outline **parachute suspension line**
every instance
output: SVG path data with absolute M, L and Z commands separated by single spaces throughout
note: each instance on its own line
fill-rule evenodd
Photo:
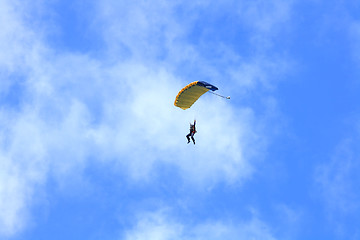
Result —
M 226 97 L 219 94 L 215 93 L 211 91 L 209 91 L 207 92 L 218 96 L 226 99 L 230 99 L 230 96 L 228 96 Z

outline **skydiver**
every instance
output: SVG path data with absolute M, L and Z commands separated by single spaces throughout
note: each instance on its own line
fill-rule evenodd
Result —
M 196 121 L 197 120 L 194 120 L 194 124 L 191 124 L 190 122 L 190 132 L 187 136 L 186 134 L 186 137 L 188 141 L 187 143 L 190 143 L 190 136 L 192 140 L 195 145 L 195 141 L 194 137 L 193 137 L 196 132 L 196 127 L 195 129 Z

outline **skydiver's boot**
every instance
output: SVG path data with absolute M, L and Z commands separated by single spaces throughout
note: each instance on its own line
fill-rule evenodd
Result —
M 192 140 L 195 146 L 195 140 L 192 136 Z

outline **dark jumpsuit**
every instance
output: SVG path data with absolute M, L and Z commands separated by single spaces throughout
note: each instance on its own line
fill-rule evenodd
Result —
M 190 132 L 187 136 L 186 134 L 186 137 L 188 141 L 189 144 L 190 142 L 190 136 L 192 140 L 195 145 L 195 141 L 194 137 L 193 137 L 196 132 L 196 130 L 195 126 L 196 122 L 194 120 L 194 124 L 190 124 Z

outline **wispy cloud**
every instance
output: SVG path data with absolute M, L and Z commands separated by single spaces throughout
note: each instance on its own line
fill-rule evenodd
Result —
M 263 222 L 257 218 L 253 217 L 247 221 L 242 222 L 228 221 L 224 221 L 220 220 L 216 221 L 210 221 L 198 223 L 193 223 L 190 221 L 180 221 L 169 215 L 168 211 L 164 210 L 162 210 L 155 212 L 151 212 L 140 214 L 138 220 L 132 229 L 125 231 L 124 239 L 135 239 L 139 240 L 144 239 L 157 239 L 161 240 L 172 239 L 209 239 L 213 240 L 218 239 L 261 239 L 272 240 L 276 239 L 273 235 L 271 229 Z
M 332 158 L 330 162 L 318 169 L 318 181 L 324 188 L 325 198 L 331 210 L 338 211 L 341 213 L 349 213 L 358 208 L 357 199 L 358 198 L 357 193 L 354 188 L 356 184 L 357 179 L 354 175 L 357 168 L 359 167 L 357 161 L 357 154 L 354 150 L 352 146 L 354 144 L 351 139 L 347 139 L 338 145 L 335 155 Z
M 360 207 L 359 202 L 360 195 L 357 189 L 360 180 L 357 174 L 360 166 L 358 160 L 359 156 L 358 147 L 358 143 L 355 139 L 359 138 L 355 136 L 344 140 L 338 145 L 336 150 L 330 161 L 318 167 L 316 173 L 316 180 L 321 198 L 325 204 L 325 208 L 328 220 L 335 226 L 335 231 L 337 234 L 351 238 L 358 233 L 359 229 L 353 227 L 349 225 L 349 221 L 354 222 L 359 222 L 358 215 Z
M 103 1 L 97 3 L 99 12 L 94 11 L 94 28 L 104 40 L 106 54 L 94 57 L 90 54 L 62 52 L 50 47 L 46 40 L 46 27 L 39 29 L 25 18 L 27 6 L 13 1 L 1 1 L 0 6 L 1 27 L 0 40 L 1 100 L 4 106 L 1 110 L 0 187 L 0 228 L 3 234 L 12 235 L 25 226 L 30 207 L 36 197 L 36 192 L 43 188 L 50 176 L 61 182 L 76 172 L 80 175 L 90 158 L 118 167 L 119 172 L 128 174 L 130 180 L 151 181 L 156 164 L 175 166 L 183 181 L 199 186 L 211 186 L 219 182 L 240 183 L 251 175 L 254 168 L 254 156 L 264 151 L 265 147 L 261 130 L 258 126 L 264 123 L 257 119 L 257 113 L 250 107 L 234 105 L 210 96 L 204 96 L 190 112 L 174 108 L 173 102 L 178 90 L 191 80 L 198 80 L 188 74 L 195 72 L 196 78 L 210 78 L 217 75 L 214 81 L 221 88 L 230 89 L 220 77 L 222 70 L 216 66 L 214 58 L 204 55 L 199 44 L 190 43 L 191 28 L 198 6 L 203 6 L 201 2 L 195 2 L 189 11 L 189 17 L 176 15 L 186 6 L 159 0 L 156 4 L 143 1 L 137 4 L 131 2 Z M 266 79 L 268 72 L 264 72 L 258 78 L 258 70 L 262 67 L 255 62 L 242 64 L 240 76 L 250 76 L 245 80 L 240 80 L 235 63 L 230 70 L 235 76 L 228 82 L 255 81 L 259 78 Z M 185 136 L 188 130 L 188 124 L 195 116 L 198 120 L 197 147 L 185 145 Z M 241 59 L 241 54 L 236 54 L 235 50 L 223 43 L 225 53 L 220 62 L 224 65 L 230 61 L 225 58 Z M 221 223 L 213 225 L 221 236 L 234 236 L 235 226 L 226 227 Z M 260 3 L 248 7 L 247 11 L 256 13 L 259 19 L 267 16 Z M 266 32 L 281 20 L 275 17 L 269 17 L 266 26 L 258 26 L 259 30 Z M 252 236 L 259 226 L 255 220 L 255 227 L 251 223 L 244 226 L 243 230 Z M 273 6 L 281 19 L 288 18 L 276 0 Z M 16 94 L 20 106 L 13 108 L 14 104 L 8 99 L 9 93 Z M 205 226 L 191 231 L 201 235 Z M 20 82 L 21 92 L 10 87 Z M 267 239 L 272 239 L 266 230 L 262 232 Z M 178 229 L 181 224 L 175 224 L 169 228 Z M 185 26 L 178 18 L 185 17 Z M 173 236 L 171 231 L 164 236 Z M 207 39 L 200 39 L 200 43 Z M 245 83 L 245 87 L 252 85 Z

